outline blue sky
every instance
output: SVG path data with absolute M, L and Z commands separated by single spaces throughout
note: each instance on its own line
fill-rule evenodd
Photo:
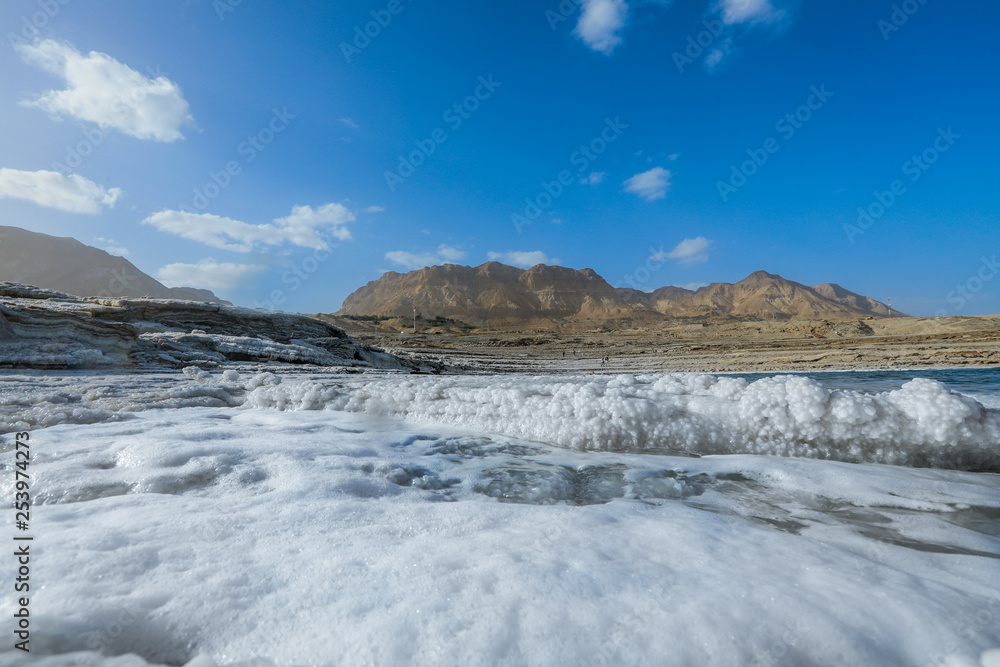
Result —
M 738 280 L 760 268 L 806 284 L 832 281 L 913 314 L 969 315 L 1000 312 L 998 169 L 998 12 L 994 3 L 741 0 L 505 2 L 166 0 L 154 3 L 75 0 L 7 0 L 2 11 L 4 41 L 0 54 L 0 222 L 105 247 L 169 284 L 207 287 L 236 303 L 305 312 L 334 312 L 349 292 L 389 270 L 405 271 L 429 263 L 479 264 L 490 259 L 527 266 L 540 261 L 596 270 L 612 284 L 645 288 Z

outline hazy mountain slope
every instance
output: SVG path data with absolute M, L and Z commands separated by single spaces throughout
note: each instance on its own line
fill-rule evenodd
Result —
M 884 317 L 888 315 L 888 310 L 886 306 L 872 298 L 854 293 L 834 283 L 825 283 L 811 287 L 815 292 L 832 301 L 836 301 L 856 310 L 867 311 L 877 317 Z M 893 313 L 901 315 L 901 313 Z
M 103 250 L 86 245 L 72 238 L 51 236 L 9 226 L 0 226 L 0 280 L 33 285 L 78 296 L 117 296 L 134 297 L 147 296 L 163 299 L 175 299 L 226 303 L 208 290 L 184 287 L 169 288 L 141 271 L 126 259 L 112 255 Z
M 655 307 L 668 314 L 687 315 L 724 315 L 755 319 L 854 319 L 867 316 L 884 317 L 888 315 L 888 308 L 872 299 L 858 295 L 831 284 L 826 284 L 813 288 L 761 270 L 736 283 L 715 283 L 686 294 L 676 288 L 662 288 L 672 290 L 670 307 L 665 307 L 663 298 Z

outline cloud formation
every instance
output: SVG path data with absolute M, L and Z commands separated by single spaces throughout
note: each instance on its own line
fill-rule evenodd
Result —
M 453 263 L 461 260 L 468 254 L 464 251 L 442 244 L 434 252 L 416 253 L 405 251 L 391 251 L 385 254 L 385 258 L 392 262 L 409 270 L 413 270 L 446 263 Z
M 157 271 L 157 278 L 169 287 L 178 287 L 183 286 L 213 289 L 232 289 L 241 285 L 249 277 L 266 269 L 266 266 L 258 265 L 227 263 L 221 263 L 211 258 L 206 258 L 195 264 L 175 263 L 164 266 Z
M 768 26 L 775 30 L 782 30 L 792 19 L 792 9 L 799 0 L 780 0 L 786 7 L 776 8 L 772 0 L 718 0 L 711 9 L 723 26 L 714 47 L 707 52 L 703 62 L 706 69 L 710 71 L 717 67 L 734 52 L 734 43 L 738 37 L 756 27 Z
M 709 258 L 708 252 L 711 247 L 713 242 L 703 237 L 696 237 L 694 238 L 687 238 L 682 241 L 672 250 L 666 254 L 666 258 L 672 259 L 683 265 L 690 265 L 706 262 Z
M 705 51 L 704 65 L 709 71 L 716 67 L 733 52 L 735 37 L 753 27 L 764 26 L 781 29 L 790 22 L 794 9 L 800 0 L 708 0 L 706 14 L 717 28 L 710 29 L 713 45 Z M 582 10 L 573 33 L 592 50 L 609 55 L 623 42 L 621 34 L 627 24 L 630 7 L 644 4 L 634 0 L 578 0 Z M 669 5 L 669 0 L 653 0 L 652 4 Z
M 0 168 L 0 198 L 11 198 L 31 201 L 39 205 L 73 213 L 96 214 L 104 207 L 112 208 L 122 194 L 122 190 L 118 188 L 107 189 L 77 174 L 65 175 L 52 171 L 37 171 L 33 172 L 4 168 Z
M 179 128 L 191 118 L 188 105 L 179 86 L 165 76 L 147 77 L 103 53 L 93 51 L 84 55 L 70 44 L 47 39 L 14 46 L 24 61 L 37 66 L 62 80 L 66 89 L 46 91 L 36 99 L 21 102 L 26 106 L 39 108 L 57 117 L 70 117 L 97 124 L 104 130 L 116 129 L 124 134 L 145 140 L 170 142 L 183 138 Z
M 665 197 L 670 185 L 671 172 L 658 166 L 647 171 L 635 175 L 625 181 L 624 186 L 625 190 L 635 194 L 647 201 L 653 201 Z
M 786 11 L 777 9 L 772 5 L 771 0 L 720 0 L 717 6 L 717 10 L 725 24 L 730 25 L 745 23 L 772 23 L 782 20 L 786 15 Z
M 91 241 L 94 243 L 100 248 L 113 255 L 124 257 L 129 255 L 131 251 L 117 243 L 114 239 L 108 239 L 101 237 L 96 237 Z
M 592 49 L 605 54 L 609 54 L 621 43 L 622 39 L 619 33 L 624 27 L 628 11 L 628 6 L 625 0 L 582 0 L 582 7 L 581 14 L 574 32 L 580 39 Z
M 557 258 L 549 258 L 543 251 L 537 250 L 535 251 L 513 251 L 501 253 L 493 252 L 488 252 L 488 259 L 492 261 L 498 261 L 502 263 L 523 268 L 529 268 L 538 264 L 557 265 L 561 261 Z
M 356 216 L 340 203 L 329 203 L 315 209 L 309 206 L 295 206 L 289 216 L 275 219 L 272 223 L 255 225 L 211 214 L 200 214 L 174 210 L 164 210 L 142 220 L 142 224 L 152 225 L 161 231 L 169 233 L 216 248 L 239 252 L 249 252 L 263 245 L 278 246 L 286 243 L 305 248 L 327 250 L 328 246 L 325 235 L 343 241 L 352 238 L 346 223 L 354 221 Z

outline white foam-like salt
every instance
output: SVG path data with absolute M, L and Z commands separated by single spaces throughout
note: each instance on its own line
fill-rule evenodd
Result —
M 59 426 L 32 432 L 36 505 L 32 511 L 38 587 L 32 591 L 33 654 L 0 653 L 0 665 L 98 664 L 131 667 L 150 664 L 250 665 L 357 664 L 470 665 L 655 664 L 946 664 L 945 659 L 973 661 L 1000 644 L 1000 625 L 975 619 L 1000 618 L 998 539 L 982 529 L 984 518 L 1000 511 L 995 474 L 742 455 L 695 458 L 609 451 L 583 451 L 346 411 L 239 410 L 208 408 L 146 410 L 127 422 Z M 256 377 L 257 390 L 296 385 L 297 406 L 324 404 L 301 385 Z M 13 620 L 0 618 L 0 632 L 10 635 Z
M 585 450 L 684 452 L 703 455 L 746 453 L 977 470 L 1000 471 L 1000 412 L 933 380 L 914 379 L 895 391 L 875 393 L 829 389 L 804 376 L 776 376 L 749 382 L 739 378 L 698 375 L 583 377 L 399 377 L 381 380 L 283 378 L 270 373 L 244 374 L 229 369 L 220 375 L 188 368 L 184 380 L 152 381 L 123 389 L 114 383 L 41 385 L 33 395 L 21 389 L 0 393 L 0 432 L 61 423 L 86 423 L 125 418 L 142 409 L 226 406 L 259 409 L 300 410 L 333 409 L 393 416 L 422 423 L 462 427 Z
M 471 428 L 585 450 L 648 451 L 681 451 L 699 454 L 747 453 L 981 470 L 1000 470 L 1000 412 L 986 409 L 974 399 L 952 391 L 940 382 L 916 378 L 894 391 L 875 394 L 829 389 L 804 376 L 778 376 L 749 383 L 742 379 L 701 375 L 617 376 L 611 379 L 569 378 L 419 378 L 390 383 L 351 384 L 337 396 L 326 397 L 320 389 L 285 384 L 249 393 L 248 403 L 259 406 L 293 405 L 310 410 L 324 405 L 376 414 L 388 414 L 422 422 Z
M 5 375 L 0 383 L 0 416 L 6 430 L 32 427 L 33 528 L 38 587 L 32 589 L 32 654 L 0 648 L 0 666 L 97 665 L 119 667 L 190 663 L 192 667 L 327 664 L 506 665 L 812 664 L 991 665 L 1000 644 L 999 476 L 960 470 L 997 469 L 997 412 L 936 382 L 917 379 L 886 393 L 833 391 L 803 376 L 756 380 L 702 375 L 579 377 L 280 376 L 268 373 L 209 373 L 192 368 L 181 374 L 118 376 Z M 11 559 L 0 559 L 0 580 L 12 580 Z M 13 637 L 13 618 L 0 616 L 0 634 Z M 5 498 L 14 492 L 12 475 L 0 481 Z M 14 532 L 12 512 L 5 512 L 4 531 Z

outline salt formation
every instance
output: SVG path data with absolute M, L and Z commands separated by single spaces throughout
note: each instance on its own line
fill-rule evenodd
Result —
M 325 366 L 358 367 L 429 371 L 437 369 L 405 360 L 351 340 L 343 331 L 327 323 L 300 315 L 277 313 L 206 302 L 121 298 L 82 298 L 15 283 L 0 283 L 0 366 L 44 369 L 129 367 L 134 368 L 179 368 L 189 365 L 212 367 L 234 362 L 277 362 Z

